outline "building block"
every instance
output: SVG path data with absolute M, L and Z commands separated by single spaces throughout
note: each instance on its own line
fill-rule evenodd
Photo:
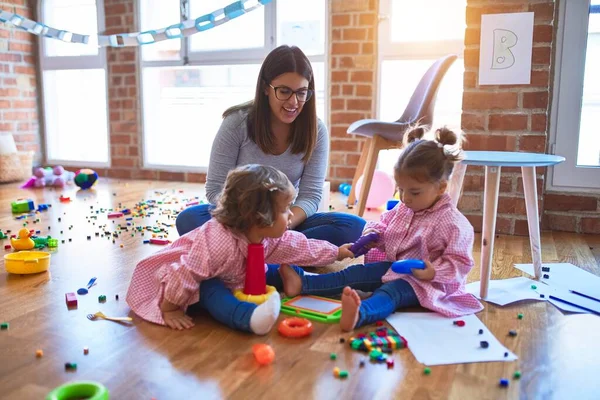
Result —
M 75 293 L 70 292 L 72 293 L 67 293 L 65 294 L 66 302 L 68 307 L 77 307 L 77 298 L 75 294 Z
M 19 199 L 11 203 L 12 212 L 15 213 L 26 213 L 31 211 L 35 209 L 35 208 L 33 200 L 29 199 Z

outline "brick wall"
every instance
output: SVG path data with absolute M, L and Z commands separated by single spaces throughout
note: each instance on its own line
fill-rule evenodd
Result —
M 329 177 L 334 189 L 342 182 L 352 181 L 354 173 L 354 166 L 358 163 L 364 140 L 347 134 L 346 130 L 351 123 L 360 119 L 373 118 L 376 95 L 376 76 L 377 66 L 376 47 L 378 2 L 374 0 L 332 0 L 330 4 L 329 26 L 331 30 L 329 54 L 330 66 L 330 124 L 331 146 Z
M 462 126 L 468 137 L 468 150 L 498 150 L 540 152 L 546 152 L 550 98 L 551 59 L 555 18 L 555 5 L 553 0 L 532 0 L 518 3 L 511 1 L 468 0 L 466 19 L 465 49 L 464 53 L 465 65 L 463 103 Z M 479 86 L 478 79 L 480 28 L 481 14 L 520 12 L 533 10 L 535 17 L 531 85 L 491 85 Z M 503 168 L 500 185 L 500 196 L 498 208 L 497 232 L 502 233 L 527 234 L 527 224 L 522 182 L 520 168 Z M 464 184 L 464 192 L 458 207 L 465 213 L 476 229 L 480 230 L 482 223 L 483 185 L 484 179 L 483 168 L 468 167 Z M 542 198 L 545 169 L 539 169 L 538 174 L 538 192 Z
M 42 158 L 39 119 L 36 67 L 37 47 L 35 37 L 9 24 L 0 23 L 0 134 L 12 134 L 19 150 L 35 150 L 35 159 L 38 164 Z M 31 17 L 35 11 L 26 0 L 16 0 L 4 1 L 0 0 L 0 9 L 17 13 L 24 16 Z

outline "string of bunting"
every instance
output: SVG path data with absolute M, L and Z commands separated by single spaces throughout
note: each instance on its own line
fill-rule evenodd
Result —
M 0 9 L 0 22 L 9 23 L 32 34 L 64 41 L 62 42 L 95 45 L 99 47 L 128 47 L 149 44 L 170 39 L 186 37 L 213 28 L 254 10 L 273 1 L 271 0 L 239 0 L 227 6 L 192 20 L 189 20 L 160 29 L 141 32 L 115 34 L 111 35 L 85 35 L 74 33 L 64 30 L 60 30 L 32 20 L 17 14 Z

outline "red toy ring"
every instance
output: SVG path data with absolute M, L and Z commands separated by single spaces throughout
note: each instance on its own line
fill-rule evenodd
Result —
M 299 338 L 307 336 L 311 334 L 313 330 L 313 325 L 308 319 L 296 317 L 287 318 L 280 322 L 278 329 L 279 333 L 283 336 L 293 338 Z

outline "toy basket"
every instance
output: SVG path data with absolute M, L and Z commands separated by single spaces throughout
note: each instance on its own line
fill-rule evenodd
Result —
M 0 154 L 0 183 L 4 183 L 24 180 L 30 177 L 32 173 L 34 153 L 33 151 L 25 151 L 21 152 L 6 154 Z

